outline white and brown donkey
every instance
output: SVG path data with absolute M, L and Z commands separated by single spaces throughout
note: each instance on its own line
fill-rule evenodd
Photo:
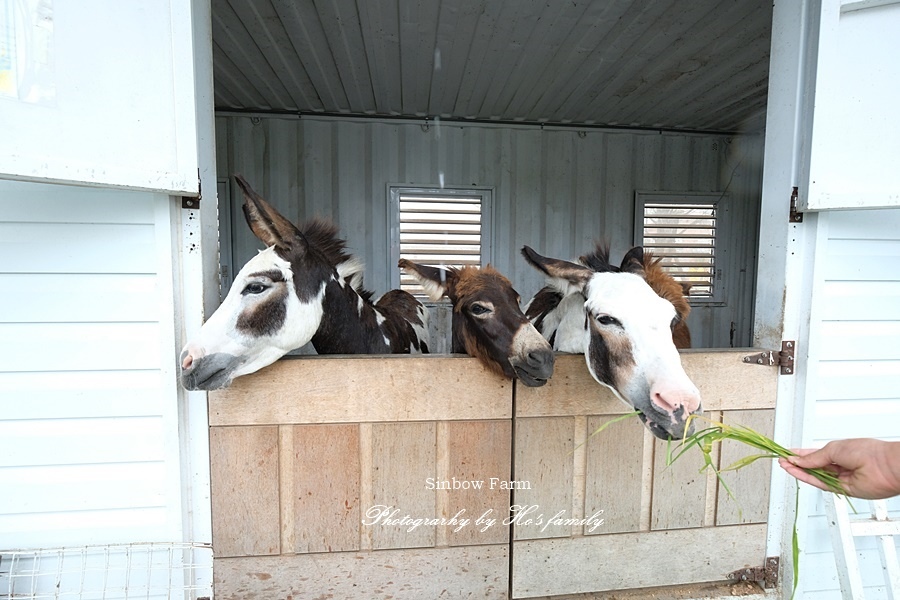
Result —
M 673 331 L 683 318 L 672 303 L 655 292 L 645 279 L 643 249 L 637 246 L 627 253 L 620 266 L 610 265 L 608 248 L 600 246 L 591 254 L 581 258 L 582 264 L 544 257 L 526 245 L 521 251 L 528 262 L 548 277 L 549 287 L 540 291 L 526 308 L 526 313 L 545 337 L 552 340 L 554 349 L 564 352 L 583 353 L 590 373 L 596 381 L 610 388 L 616 396 L 638 411 L 646 427 L 661 439 L 682 438 L 685 434 L 689 415 L 702 412 L 700 393 L 683 369 L 673 338 Z
M 296 227 L 253 190 L 242 176 L 236 174 L 235 179 L 244 196 L 243 210 L 250 229 L 267 247 L 246 263 L 237 275 L 223 303 L 205 323 L 197 336 L 186 345 L 181 354 L 181 381 L 185 388 L 209 390 L 228 386 L 234 378 L 257 371 L 310 341 L 319 354 L 367 354 L 427 352 L 427 310 L 411 295 L 401 290 L 392 290 L 373 303 L 371 293 L 361 289 L 363 263 L 345 252 L 345 242 L 337 237 L 337 228 L 329 222 L 314 219 L 301 228 Z

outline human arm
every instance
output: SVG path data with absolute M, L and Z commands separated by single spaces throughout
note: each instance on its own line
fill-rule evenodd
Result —
M 778 459 L 780 466 L 791 475 L 804 482 L 824 490 L 828 490 L 827 486 L 803 469 L 812 468 L 824 468 L 836 474 L 850 496 L 867 499 L 877 499 L 900 495 L 900 442 L 889 442 L 868 438 L 831 441 L 819 450 L 797 450 L 798 456 Z

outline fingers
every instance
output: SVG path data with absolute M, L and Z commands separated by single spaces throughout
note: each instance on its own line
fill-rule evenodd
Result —
M 826 491 L 830 491 L 824 483 L 817 478 L 798 466 L 792 461 L 798 457 L 790 457 L 790 459 L 782 458 L 779 459 L 779 464 L 786 472 L 800 481 Z
M 831 442 L 822 448 L 817 450 L 809 449 L 800 449 L 795 451 L 797 456 L 788 457 L 787 460 L 794 465 L 805 469 L 826 467 L 834 463 L 834 458 L 832 454 Z

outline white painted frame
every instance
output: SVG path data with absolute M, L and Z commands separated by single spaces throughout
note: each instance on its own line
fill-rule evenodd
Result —
M 0 174 L 8 179 L 110 186 L 194 196 L 199 195 L 195 101 L 193 16 L 190 0 L 169 0 L 148 4 L 104 0 L 93 3 L 54 2 L 47 5 L 52 11 L 49 39 L 52 67 L 49 71 L 53 93 L 40 102 L 0 95 Z M 12 45 L 25 63 L 38 50 L 21 40 Z M 9 2 L 9 8 L 14 19 L 28 19 L 27 3 Z M 145 56 L 155 56 L 158 60 L 140 60 Z
M 900 206 L 900 170 L 896 167 L 900 156 L 900 113 L 897 109 L 900 99 L 900 39 L 896 32 L 900 24 L 900 2 L 894 0 L 865 1 L 818 0 L 809 3 L 810 22 L 808 58 L 810 68 L 805 74 L 804 119 L 801 123 L 803 136 L 799 207 L 803 211 L 893 207 Z

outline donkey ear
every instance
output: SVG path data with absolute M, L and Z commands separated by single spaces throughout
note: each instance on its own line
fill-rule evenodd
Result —
M 636 246 L 627 252 L 622 261 L 620 269 L 624 272 L 635 274 L 643 276 L 644 272 L 644 249 L 640 246 Z
M 583 291 L 584 287 L 594 272 L 590 269 L 581 265 L 562 260 L 543 257 L 527 245 L 522 247 L 522 254 L 528 263 L 552 279 L 551 285 L 565 295 Z
M 305 247 L 306 241 L 299 229 L 252 189 L 247 181 L 238 173 L 234 177 L 243 194 L 244 198 L 243 211 L 248 225 L 256 237 L 268 246 L 275 246 L 287 250 L 292 249 L 300 245 Z
M 416 264 L 406 259 L 401 259 L 397 265 L 404 270 L 419 282 L 423 287 L 430 300 L 435 301 L 439 300 L 444 295 L 450 296 L 455 288 L 458 278 L 456 271 Z

